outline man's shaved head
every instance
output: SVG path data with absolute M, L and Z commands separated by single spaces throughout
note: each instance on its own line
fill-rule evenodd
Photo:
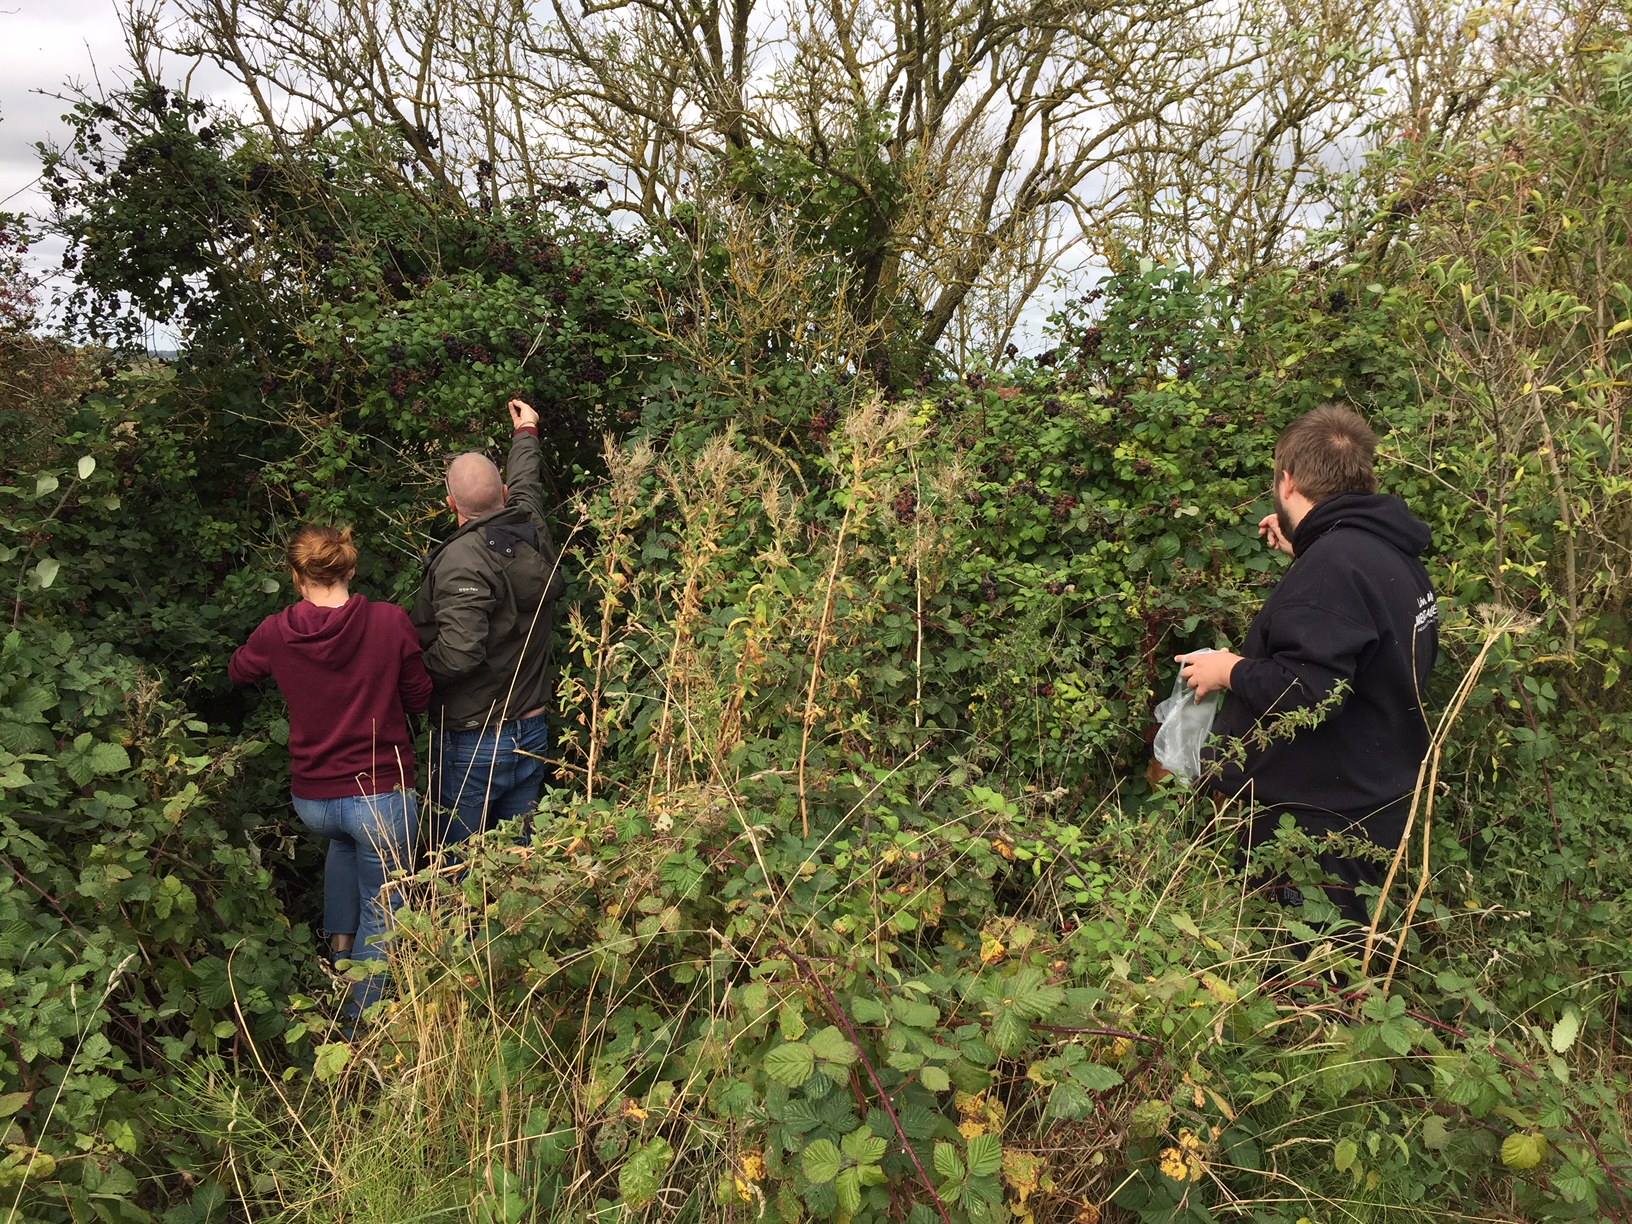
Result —
M 504 505 L 505 490 L 498 467 L 486 456 L 477 452 L 466 452 L 455 457 L 449 466 L 447 474 L 447 489 L 459 515 L 465 519 L 476 518 L 500 509 Z

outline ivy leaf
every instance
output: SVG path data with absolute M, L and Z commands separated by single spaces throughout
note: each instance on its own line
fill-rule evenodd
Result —
M 337 1078 L 349 1061 L 351 1053 L 349 1046 L 344 1043 L 330 1043 L 317 1046 L 315 1052 L 314 1074 L 320 1082 L 330 1082 Z
M 1508 1136 L 1502 1143 L 1500 1152 L 1502 1163 L 1508 1168 L 1522 1171 L 1535 1168 L 1542 1162 L 1547 1150 L 1547 1139 L 1537 1132 L 1521 1132 Z
M 971 1177 L 986 1177 L 994 1175 L 1002 1168 L 1002 1150 L 998 1136 L 988 1134 L 978 1136 L 968 1141 L 968 1172 Z
M 813 1142 L 804 1149 L 801 1156 L 801 1169 L 807 1180 L 819 1184 L 834 1181 L 843 1165 L 843 1160 L 838 1146 L 828 1139 L 823 1138 Z

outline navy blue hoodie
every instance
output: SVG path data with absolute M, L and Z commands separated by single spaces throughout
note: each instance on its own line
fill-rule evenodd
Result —
M 1437 653 L 1438 607 L 1421 555 L 1430 546 L 1430 531 L 1396 496 L 1345 493 L 1321 501 L 1309 511 L 1293 533 L 1294 562 L 1251 624 L 1213 730 L 1220 739 L 1237 739 L 1271 715 L 1320 705 L 1342 682 L 1348 686 L 1339 704 L 1317 725 L 1248 752 L 1243 765 L 1223 764 L 1216 784 L 1224 793 L 1251 799 L 1262 808 L 1310 815 L 1321 828 L 1365 822 L 1356 832 L 1395 842 L 1431 738 L 1423 696 Z

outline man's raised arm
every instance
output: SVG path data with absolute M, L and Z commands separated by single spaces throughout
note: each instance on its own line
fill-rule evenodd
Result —
M 539 469 L 541 459 L 538 435 L 539 415 L 535 409 L 520 399 L 513 399 L 507 403 L 514 431 L 506 468 L 506 480 L 510 502 L 522 507 L 540 530 L 547 537 L 545 497 Z

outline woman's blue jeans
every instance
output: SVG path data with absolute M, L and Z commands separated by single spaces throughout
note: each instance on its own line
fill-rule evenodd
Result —
M 437 738 L 433 785 L 440 809 L 438 845 L 454 845 L 501 822 L 536 811 L 546 769 L 541 759 L 549 746 L 548 725 L 545 715 L 509 720 L 499 726 L 441 733 Z
M 331 799 L 291 798 L 297 815 L 310 830 L 328 840 L 324 885 L 324 927 L 328 934 L 356 933 L 350 959 L 361 961 L 382 959 L 390 913 L 402 903 L 399 895 L 387 905 L 380 897 L 387 875 L 413 871 L 418 812 L 417 798 L 412 792 L 396 791 L 381 794 Z M 351 1006 L 354 1015 L 359 1014 L 383 995 L 383 976 L 374 973 L 354 985 Z

